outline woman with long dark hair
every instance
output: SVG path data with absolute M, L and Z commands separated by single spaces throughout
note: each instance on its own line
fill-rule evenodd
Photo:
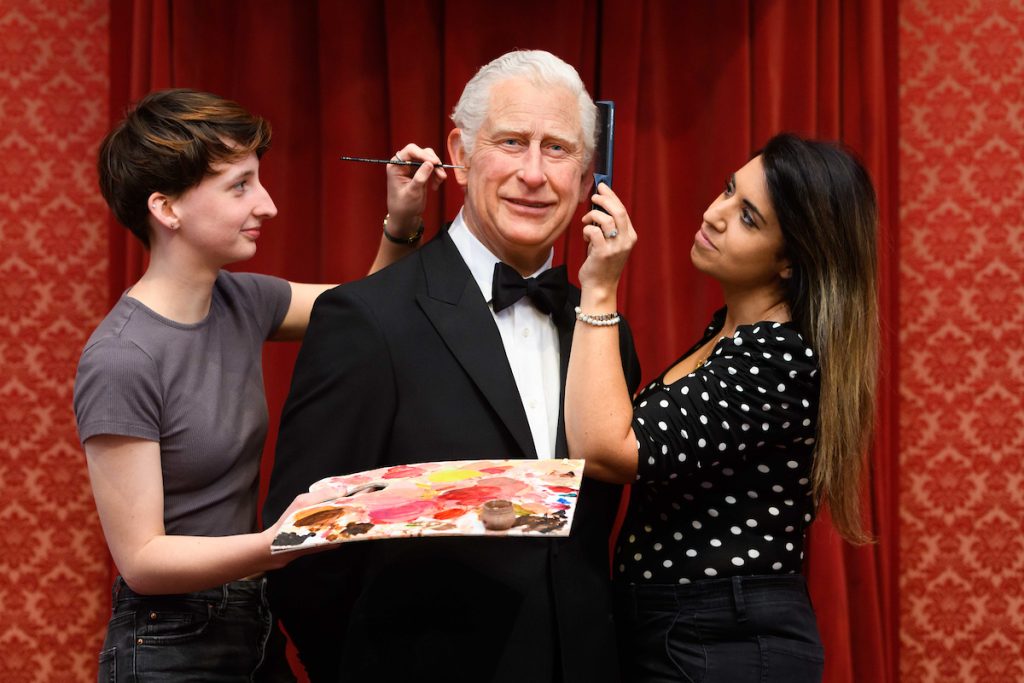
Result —
M 591 211 L 584 218 L 589 254 L 580 271 L 582 294 L 567 380 L 565 415 L 570 454 L 586 459 L 589 476 L 634 486 L 614 557 L 626 681 L 820 681 L 824 654 L 802 572 L 804 535 L 820 504 L 827 503 L 838 532 L 854 544 L 868 540 L 859 516 L 860 476 L 872 428 L 877 366 L 876 199 L 868 174 L 850 154 L 836 145 L 781 134 L 726 181 L 724 192 L 708 206 L 688 254 L 695 267 L 720 283 L 725 301 L 702 337 L 631 402 L 618 360 L 616 293 L 620 275 L 637 237 L 626 210 L 611 190 L 601 185 L 593 201 L 608 212 Z

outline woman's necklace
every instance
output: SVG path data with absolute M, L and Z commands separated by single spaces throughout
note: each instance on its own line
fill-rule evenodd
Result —
M 682 359 L 679 363 L 666 372 L 663 378 L 664 384 L 672 384 L 687 375 L 693 374 L 707 362 L 717 343 L 716 338 L 706 342 L 711 344 L 710 348 L 704 353 L 704 347 L 699 348 L 691 357 L 695 357 L 700 358 L 694 366 L 690 366 L 687 358 Z
M 717 344 L 717 340 L 713 339 L 709 343 L 711 344 L 710 348 L 704 353 L 700 356 L 691 373 L 699 369 L 705 365 L 710 357 L 714 349 Z

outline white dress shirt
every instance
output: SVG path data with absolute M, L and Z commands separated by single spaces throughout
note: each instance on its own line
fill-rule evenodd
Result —
M 504 346 L 529 424 L 538 457 L 542 459 L 554 457 L 559 415 L 560 385 L 560 352 L 557 329 L 550 316 L 539 311 L 525 296 L 514 304 L 497 313 L 493 312 L 492 293 L 494 265 L 499 261 L 469 230 L 460 212 L 447 231 L 490 307 Z M 543 266 L 531 275 L 535 276 L 551 268 L 553 249 Z M 502 457 L 502 454 L 489 454 L 484 457 Z

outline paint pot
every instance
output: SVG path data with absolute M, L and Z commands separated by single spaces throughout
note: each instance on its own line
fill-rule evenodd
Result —
M 513 505 L 510 500 L 498 499 L 487 501 L 481 506 L 480 517 L 486 529 L 496 531 L 506 530 L 512 527 L 516 518 L 516 514 Z

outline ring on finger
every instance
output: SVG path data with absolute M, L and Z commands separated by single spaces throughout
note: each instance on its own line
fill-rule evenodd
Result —
M 617 229 L 613 229 L 605 236 L 609 239 L 617 238 L 618 234 L 618 233 Z

